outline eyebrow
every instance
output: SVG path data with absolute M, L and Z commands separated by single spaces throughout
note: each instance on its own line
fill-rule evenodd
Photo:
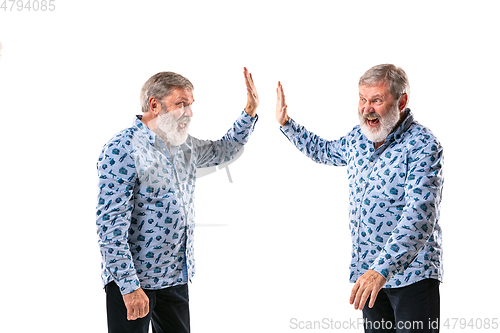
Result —
M 380 94 L 375 94 L 377 95 L 372 96 L 372 99 L 380 98 L 385 99 L 385 96 Z M 364 97 L 362 93 L 359 93 L 360 98 L 361 97 Z
M 189 103 L 189 99 L 188 99 L 184 97 L 179 97 L 181 98 L 176 99 L 176 103 L 180 102 L 181 101 L 188 101 Z M 191 103 L 192 103 L 196 100 L 194 98 Z

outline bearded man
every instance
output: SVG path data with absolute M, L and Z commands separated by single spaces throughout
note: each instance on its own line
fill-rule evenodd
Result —
M 151 77 L 144 85 L 141 92 L 141 105 L 143 114 L 136 117 L 132 126 L 116 134 L 104 147 L 98 161 L 99 189 L 97 211 L 97 229 L 102 260 L 102 278 L 106 293 L 108 326 L 108 332 L 148 332 L 150 321 L 154 332 L 190 332 L 188 283 L 196 272 L 193 251 L 194 213 L 193 197 L 196 179 L 196 169 L 221 164 L 233 158 L 248 140 L 257 120 L 256 111 L 259 101 L 251 75 L 245 67 L 244 74 L 247 90 L 247 105 L 230 130 L 218 141 L 200 140 L 188 135 L 189 124 L 193 113 L 191 107 L 194 101 L 192 83 L 181 75 L 171 72 L 161 72 Z
M 359 99 L 358 112 L 360 124 L 339 140 L 330 141 L 322 139 L 288 116 L 282 84 L 278 82 L 276 117 L 283 133 L 298 149 L 316 162 L 336 166 L 346 166 L 349 180 L 350 202 L 349 212 L 352 243 L 352 258 L 350 268 L 350 281 L 354 283 L 350 298 L 350 304 L 363 311 L 365 332 L 438 332 L 440 307 L 439 286 L 442 276 L 442 252 L 441 229 L 439 222 L 440 204 L 443 184 L 442 165 L 443 149 L 435 136 L 425 127 L 414 120 L 412 112 L 407 108 L 409 89 L 408 75 L 400 68 L 390 64 L 376 66 L 368 70 L 359 80 Z

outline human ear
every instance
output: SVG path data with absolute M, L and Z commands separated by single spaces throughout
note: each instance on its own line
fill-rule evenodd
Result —
M 150 111 L 156 116 L 160 113 L 161 109 L 161 105 L 158 100 L 154 97 L 151 97 L 149 100 L 149 111 Z
M 398 106 L 400 111 L 404 110 L 407 104 L 408 100 L 408 95 L 405 93 L 404 93 L 399 100 L 399 104 Z

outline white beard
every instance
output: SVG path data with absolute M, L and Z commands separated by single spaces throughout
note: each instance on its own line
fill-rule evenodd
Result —
M 370 114 L 366 114 L 358 112 L 360 123 L 361 129 L 364 135 L 371 141 L 375 143 L 382 142 L 386 139 L 389 134 L 394 130 L 400 119 L 400 112 L 396 101 L 385 117 L 381 117 L 377 114 L 374 113 Z M 367 116 L 375 116 L 379 119 L 380 125 L 376 128 L 372 128 L 367 125 Z
M 175 115 L 171 112 L 167 112 L 162 114 L 157 117 L 156 123 L 159 134 L 162 139 L 171 145 L 176 146 L 183 144 L 186 140 L 188 136 L 188 130 L 190 122 L 190 117 L 182 116 L 179 120 L 175 119 Z M 182 129 L 179 125 L 181 123 L 185 123 L 185 128 Z

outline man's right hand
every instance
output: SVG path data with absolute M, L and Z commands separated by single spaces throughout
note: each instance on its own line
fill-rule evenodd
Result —
M 149 312 L 149 298 L 141 288 L 140 288 L 128 294 L 122 296 L 127 310 L 127 320 L 134 320 L 145 317 Z
M 285 102 L 285 97 L 284 95 L 283 88 L 280 82 L 278 82 L 277 95 L 276 116 L 276 118 L 280 125 L 283 126 L 288 122 L 289 118 L 288 114 L 287 113 L 287 106 Z

